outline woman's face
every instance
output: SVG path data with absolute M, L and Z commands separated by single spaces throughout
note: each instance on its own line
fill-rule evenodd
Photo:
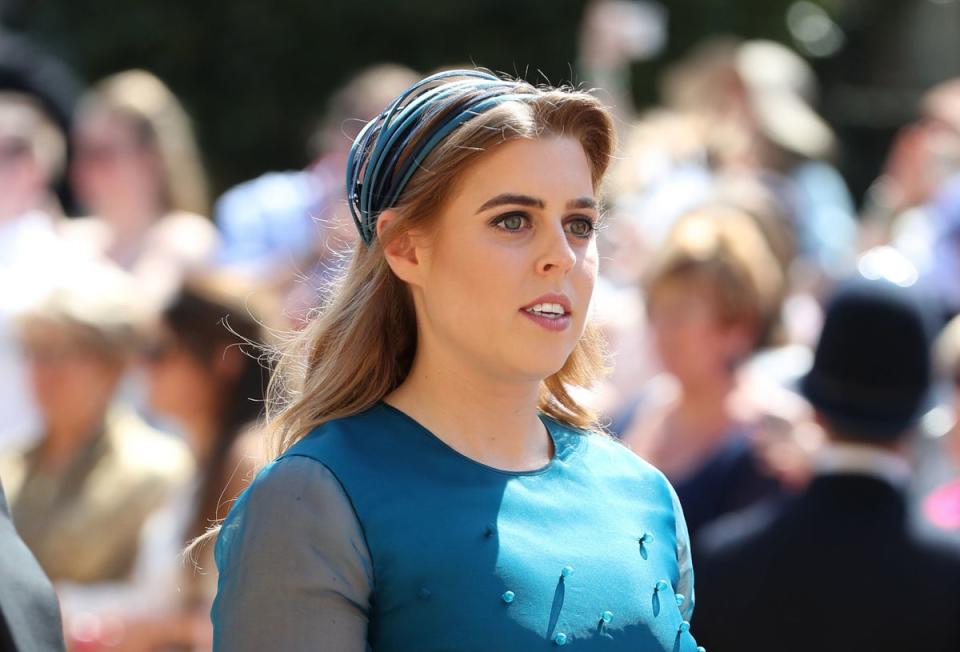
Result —
M 154 150 L 144 142 L 128 118 L 105 111 L 92 111 L 79 120 L 74 135 L 75 155 L 71 170 L 71 179 L 80 201 L 94 214 L 114 218 L 130 210 L 127 206 L 140 207 L 145 197 L 154 198 L 159 192 L 160 165 Z
M 656 353 L 663 369 L 686 385 L 697 385 L 730 375 L 734 368 L 734 364 L 749 348 L 748 329 L 742 324 L 725 324 L 720 320 L 715 296 L 707 283 L 690 280 L 666 281 L 653 290 L 648 298 L 647 309 Z
M 210 414 L 215 410 L 215 395 L 219 388 L 219 381 L 213 371 L 214 352 L 209 365 L 202 364 L 178 341 L 170 329 L 161 325 L 156 328 L 144 350 L 143 357 L 147 373 L 148 393 L 148 402 L 152 410 L 181 422 L 191 421 L 199 415 Z
M 463 174 L 423 248 L 418 249 L 419 261 L 411 283 L 417 311 L 421 345 L 438 361 L 466 365 L 488 376 L 511 382 L 538 381 L 558 371 L 569 357 L 584 329 L 598 267 L 594 229 L 599 215 L 588 160 L 578 140 L 562 137 L 511 140 L 487 152 Z
M 122 369 L 118 363 L 105 359 L 103 354 L 82 343 L 79 337 L 66 327 L 51 323 L 31 323 L 23 339 L 23 352 L 27 362 L 32 391 L 38 407 L 47 425 L 68 426 L 72 423 L 82 424 L 105 413 L 115 391 Z

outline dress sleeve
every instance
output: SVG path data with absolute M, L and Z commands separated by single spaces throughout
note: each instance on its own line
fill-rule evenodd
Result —
M 234 652 L 276 650 L 295 652 L 326 649 L 356 652 L 367 650 L 367 629 L 373 581 L 372 565 L 362 530 L 348 498 L 334 474 L 320 462 L 298 455 L 276 461 L 263 470 L 237 501 L 223 525 L 214 551 L 220 576 L 218 590 L 211 614 L 214 625 L 214 650 Z
M 690 538 L 680 502 L 671 485 L 670 490 L 675 518 L 677 557 L 679 572 L 679 579 L 677 583 L 677 592 L 686 598 L 680 607 L 681 613 L 685 621 L 690 621 L 692 617 L 695 603 L 694 580 L 694 574 L 690 546 Z

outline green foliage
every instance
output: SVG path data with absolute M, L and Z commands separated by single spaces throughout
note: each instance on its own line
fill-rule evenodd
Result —
M 216 191 L 271 169 L 290 169 L 307 163 L 306 137 L 321 115 L 327 95 L 362 67 L 389 59 L 425 72 L 447 64 L 474 64 L 536 80 L 570 81 L 575 61 L 578 24 L 585 4 L 584 0 L 475 0 L 468 2 L 431 0 L 242 0 L 65 0 L 22 4 L 8 19 L 9 24 L 35 37 L 65 59 L 87 83 L 124 68 L 143 67 L 163 78 L 184 102 L 193 117 Z M 652 80 L 663 61 L 676 57 L 705 35 L 718 32 L 782 38 L 785 0 L 669 0 L 671 41 L 662 58 L 636 67 L 638 99 L 652 102 Z

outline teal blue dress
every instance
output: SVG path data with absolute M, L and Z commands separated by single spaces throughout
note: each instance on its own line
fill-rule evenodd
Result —
M 677 498 L 663 475 L 610 437 L 575 429 L 540 415 L 554 443 L 554 456 L 547 465 L 534 471 L 510 472 L 489 467 L 460 454 L 401 411 L 381 402 L 363 413 L 322 424 L 266 468 L 236 502 L 222 528 L 214 551 L 220 575 L 217 597 L 212 610 L 215 650 L 316 650 L 402 652 L 550 650 L 562 646 L 576 651 L 693 652 L 698 649 L 689 627 L 694 599 L 688 536 Z

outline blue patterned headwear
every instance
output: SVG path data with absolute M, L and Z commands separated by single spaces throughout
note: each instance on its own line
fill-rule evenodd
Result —
M 474 70 L 451 70 L 431 75 L 404 91 L 382 113 L 367 124 L 356 138 L 351 148 L 346 169 L 346 187 L 349 206 L 356 226 L 365 244 L 370 245 L 376 234 L 376 221 L 382 211 L 395 205 L 409 180 L 434 148 L 455 129 L 473 118 L 506 101 L 529 99 L 530 93 L 521 93 L 517 82 L 505 81 L 490 73 Z M 423 128 L 429 124 L 430 131 L 423 134 Z

